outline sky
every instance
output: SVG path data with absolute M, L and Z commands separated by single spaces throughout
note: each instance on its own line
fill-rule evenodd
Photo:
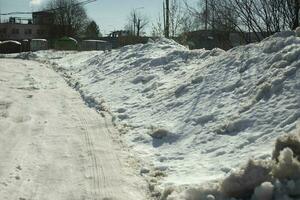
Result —
M 124 29 L 129 14 L 132 9 L 138 9 L 142 13 L 147 16 L 150 22 L 147 29 L 148 34 L 151 30 L 152 23 L 155 23 L 159 16 L 162 12 L 162 8 L 163 0 L 96 0 L 98 1 L 89 4 L 85 6 L 88 15 L 91 19 L 96 21 L 100 28 L 101 33 L 105 35 L 112 31 L 116 30 L 120 30 Z M 37 11 L 50 0 L 0 0 L 0 12 L 5 13 L 19 11 Z M 198 0 L 188 0 L 188 2 L 194 2 Z M 180 0 L 178 1 L 184 1 Z

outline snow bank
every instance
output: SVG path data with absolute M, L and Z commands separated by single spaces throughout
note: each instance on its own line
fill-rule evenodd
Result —
M 65 52 L 45 51 L 23 56 L 30 57 L 52 63 L 57 71 L 61 72 L 73 87 L 77 89 L 90 106 L 100 103 L 99 109 L 104 109 L 110 112 L 123 137 L 132 148 L 145 162 L 145 167 L 149 169 L 151 173 L 142 174 L 150 177 L 152 191 L 159 191 L 160 186 L 166 186 L 170 187 L 187 184 L 200 184 L 224 178 L 248 159 L 256 160 L 262 158 L 271 160 L 270 150 L 276 139 L 283 133 L 295 130 L 300 116 L 300 104 L 299 100 L 300 88 L 300 38 L 295 36 L 295 32 L 283 32 L 266 39 L 260 43 L 237 47 L 227 52 L 219 49 L 208 51 L 203 49 L 191 51 L 173 41 L 164 39 L 143 45 L 128 46 L 108 52 Z M 245 185 L 236 191 L 230 191 L 230 186 L 216 189 L 219 193 L 211 191 L 207 193 L 192 189 L 187 193 L 190 197 L 184 199 L 199 199 L 199 195 L 204 198 L 213 199 L 212 195 L 218 200 L 221 189 L 227 194 L 251 193 L 263 182 L 271 182 L 277 188 L 274 181 L 268 179 L 265 173 L 268 168 L 262 168 L 253 161 L 242 171 L 230 176 L 223 182 L 235 185 L 245 181 Z M 266 183 L 256 193 L 259 199 L 263 189 L 268 195 L 271 187 Z M 259 180 L 247 180 L 254 173 L 258 173 Z M 287 163 L 283 162 L 274 172 L 278 172 Z M 281 152 L 284 145 L 278 145 L 277 151 Z M 291 156 L 287 149 L 284 155 Z M 175 190 L 168 198 L 175 196 Z M 292 158 L 292 165 L 297 165 Z M 289 150 L 296 150 L 293 146 Z
M 174 189 L 162 198 L 162 200 L 193 200 L 200 199 L 206 200 L 210 199 L 223 200 L 241 199 L 246 200 L 250 199 L 253 200 L 291 200 L 300 198 L 300 162 L 299 158 L 300 154 L 294 152 L 290 147 L 293 147 L 296 139 L 299 144 L 300 140 L 300 131 L 280 137 L 276 142 L 275 152 L 279 144 L 280 147 L 283 141 L 288 141 L 292 143 L 285 142 L 286 147 L 281 150 L 278 158 L 274 157 L 273 160 L 250 160 L 246 166 L 236 172 L 234 172 L 224 179 L 218 182 L 213 185 L 199 188 L 182 189 L 178 188 Z

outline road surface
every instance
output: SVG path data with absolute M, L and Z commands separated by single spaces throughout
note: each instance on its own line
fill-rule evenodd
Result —
M 146 184 L 135 172 L 132 162 L 128 158 L 129 153 L 125 151 L 117 141 L 111 135 L 117 135 L 108 116 L 102 116 L 92 109 L 86 106 L 78 93 L 68 86 L 60 76 L 46 66 L 36 62 L 12 59 L 0 59 L 0 200 L 7 200 L 118 200 L 146 200 Z

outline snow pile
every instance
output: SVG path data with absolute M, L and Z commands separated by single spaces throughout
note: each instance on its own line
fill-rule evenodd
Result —
M 279 157 L 273 157 L 273 160 L 250 160 L 245 167 L 231 174 L 223 180 L 216 183 L 208 188 L 192 188 L 179 192 L 174 189 L 161 199 L 164 200 L 191 200 L 202 199 L 206 200 L 210 199 L 223 200 L 244 199 L 259 200 L 291 200 L 300 198 L 300 154 L 295 152 L 295 143 L 300 144 L 300 131 L 280 137 L 276 142 L 275 152 L 279 150 Z M 277 148 L 278 146 L 285 147 L 280 150 Z
M 150 180 L 152 190 L 157 191 L 157 185 L 167 186 L 189 184 L 198 184 L 223 178 L 251 157 L 255 160 L 263 158 L 271 160 L 270 150 L 278 136 L 295 129 L 300 116 L 300 81 L 300 38 L 296 37 L 294 32 L 283 32 L 275 35 L 265 40 L 261 43 L 238 47 L 226 52 L 219 49 L 208 51 L 203 49 L 191 51 L 172 41 L 163 39 L 143 45 L 126 46 L 120 49 L 104 52 L 65 52 L 45 51 L 33 53 L 31 57 L 54 64 L 56 70 L 61 72 L 78 91 L 90 106 L 111 112 L 115 123 L 128 143 L 146 163 L 141 173 L 155 178 Z M 249 162 L 243 173 L 237 173 L 224 181 L 235 185 L 251 177 L 253 173 L 259 173 L 260 180 L 249 180 L 243 191 L 253 190 L 258 183 L 272 181 L 267 178 L 268 166 L 262 166 L 255 161 Z M 269 183 L 264 183 L 255 193 L 258 199 L 262 196 L 270 194 L 271 187 Z M 279 171 L 287 165 L 285 161 L 273 171 Z M 204 198 L 213 199 L 213 194 L 207 193 Z M 189 193 L 202 194 L 198 189 Z M 284 155 L 291 156 L 291 152 L 285 150 Z M 296 166 L 296 161 L 292 158 L 292 164 Z

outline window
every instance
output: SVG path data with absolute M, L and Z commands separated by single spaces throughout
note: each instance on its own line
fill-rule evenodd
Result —
M 19 34 L 19 29 L 13 28 L 12 30 L 12 34 Z
M 6 34 L 7 33 L 7 29 L 6 28 L 2 28 L 1 30 L 0 28 L 0 34 Z
M 27 35 L 31 35 L 32 33 L 32 29 L 25 29 L 24 33 Z
M 44 30 L 40 29 L 38 29 L 37 32 L 38 35 L 42 35 L 46 32 Z

